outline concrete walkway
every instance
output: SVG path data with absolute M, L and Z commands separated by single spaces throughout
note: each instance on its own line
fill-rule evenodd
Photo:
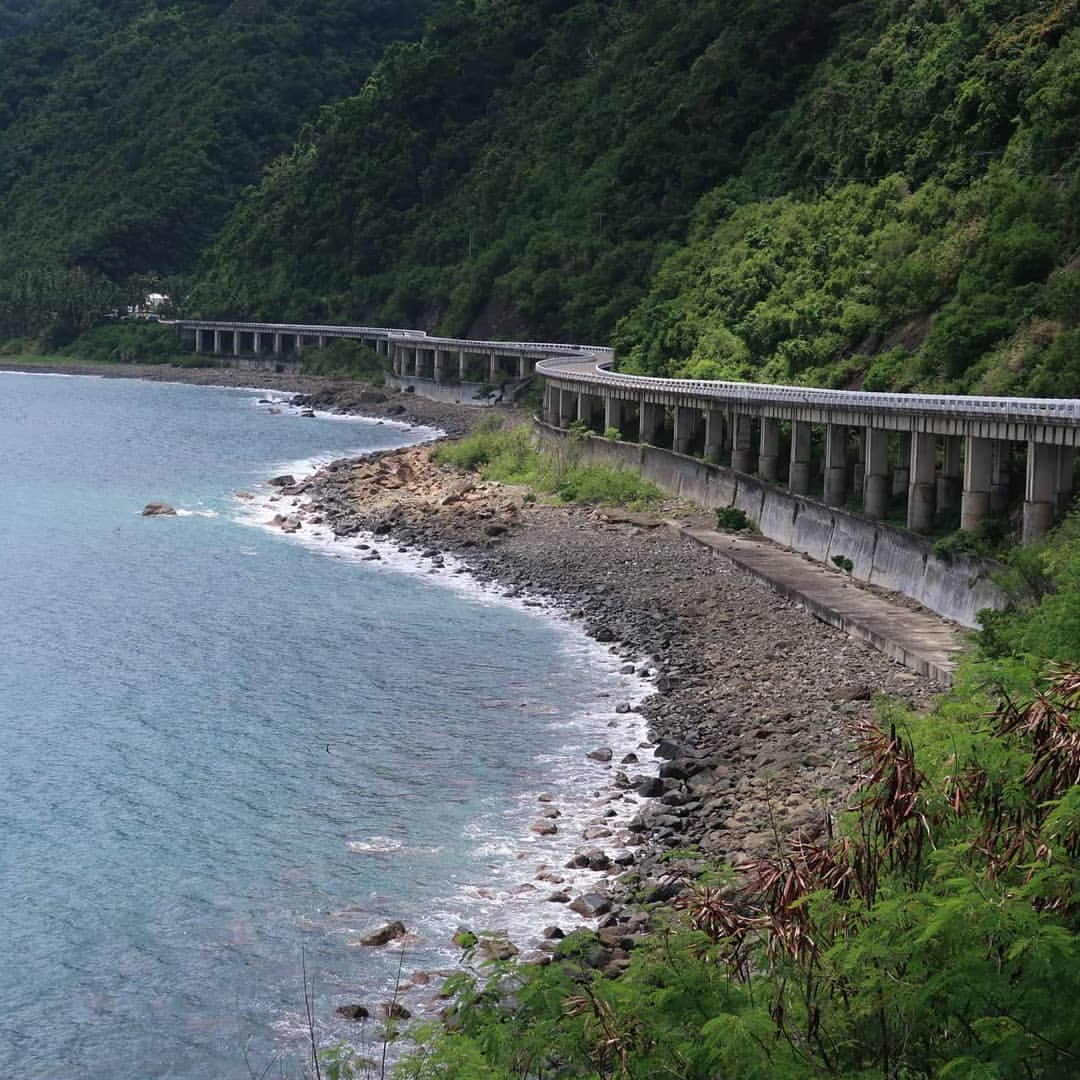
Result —
M 957 659 L 968 639 L 968 632 L 922 608 L 914 609 L 891 601 L 858 586 L 848 576 L 759 537 L 738 535 L 701 527 L 687 527 L 671 522 L 673 528 L 769 584 L 777 593 L 807 609 L 824 622 L 870 644 L 924 676 L 946 684 L 952 683 Z

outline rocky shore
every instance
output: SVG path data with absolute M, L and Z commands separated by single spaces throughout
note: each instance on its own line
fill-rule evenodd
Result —
M 653 745 L 609 764 L 612 801 L 634 793 L 642 808 L 618 834 L 584 836 L 572 864 L 595 871 L 595 885 L 575 898 L 561 891 L 559 873 L 542 875 L 555 890 L 549 898 L 599 922 L 600 967 L 618 967 L 645 918 L 628 907 L 629 901 L 669 901 L 678 889 L 663 853 L 684 848 L 691 868 L 700 861 L 738 863 L 775 853 L 787 836 L 819 837 L 845 803 L 856 773 L 854 742 L 859 725 L 875 718 L 874 695 L 885 694 L 916 708 L 928 707 L 940 689 L 867 646 L 825 625 L 724 560 L 681 538 L 664 520 L 694 520 L 695 508 L 670 502 L 655 513 L 543 504 L 525 493 L 431 461 L 429 447 L 416 447 L 335 463 L 306 481 L 277 477 L 280 497 L 293 508 L 275 522 L 291 532 L 318 523 L 343 539 L 383 538 L 414 552 L 438 572 L 452 555 L 479 581 L 493 583 L 510 595 L 549 598 L 582 622 L 588 634 L 653 677 L 656 691 L 640 705 Z M 373 542 L 368 558 L 380 558 Z

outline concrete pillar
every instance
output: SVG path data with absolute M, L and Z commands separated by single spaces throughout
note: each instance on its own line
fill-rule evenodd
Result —
M 1006 514 L 1010 507 L 1012 444 L 1007 440 L 995 440 L 993 444 L 993 456 L 990 501 L 991 514 Z
M 851 487 L 852 494 L 858 499 L 862 499 L 864 495 L 865 473 L 865 428 L 855 428 L 853 434 L 855 445 L 854 463 L 851 473 L 852 482 Z
M 732 468 L 737 471 L 748 473 L 753 472 L 752 429 L 752 417 L 748 415 L 735 413 L 732 419 Z
M 578 395 L 574 392 L 563 389 L 559 391 L 559 426 L 568 429 L 577 416 L 578 403 L 577 399 Z
M 907 495 L 910 481 L 910 466 L 912 437 L 910 432 L 899 432 L 897 438 L 898 447 L 896 467 L 893 473 L 892 495 Z
M 658 433 L 663 423 L 664 410 L 662 406 L 642 401 L 639 411 L 639 441 L 644 444 L 655 445 Z
M 866 516 L 879 520 L 884 519 L 887 515 L 891 492 L 889 476 L 889 434 L 888 430 L 866 427 L 863 433 L 864 478 L 863 485 L 863 511 Z
M 970 436 L 966 440 L 964 459 L 960 529 L 968 531 L 975 530 L 990 512 L 994 441 L 989 439 Z
M 256 330 L 253 334 L 253 350 L 256 355 L 261 354 L 262 350 L 262 333 Z
M 447 352 L 437 347 L 434 352 L 434 379 L 437 384 L 442 384 L 445 380 Z
M 1063 514 L 1070 510 L 1073 502 L 1073 492 L 1074 470 L 1076 455 L 1076 448 L 1063 446 L 1058 448 L 1058 487 L 1057 508 L 1059 514 Z
M 778 476 L 780 432 L 780 423 L 777 419 L 763 418 L 760 424 L 760 435 L 758 465 L 758 475 L 762 480 L 775 483 Z
M 214 354 L 220 354 L 222 351 L 222 330 L 213 330 Z
M 302 355 L 304 348 L 304 335 L 298 332 L 295 336 L 295 351 L 297 355 Z
M 194 332 L 195 336 L 194 344 L 196 353 L 199 353 L 203 352 L 204 345 L 203 336 L 204 331 L 200 328 L 196 328 Z
M 697 408 L 678 406 L 673 411 L 674 425 L 673 448 L 676 453 L 683 454 L 689 453 L 701 420 L 701 413 Z
M 795 495 L 807 495 L 810 489 L 811 443 L 812 427 L 809 422 L 795 421 L 792 423 L 789 474 L 789 492 Z
M 283 335 L 279 332 L 275 332 L 273 336 L 273 351 L 274 355 L 281 356 L 283 352 Z
M 318 335 L 318 347 L 321 349 L 325 348 L 328 340 L 326 335 Z
M 1053 526 L 1057 509 L 1059 456 L 1057 446 L 1029 440 L 1027 446 L 1027 465 L 1022 530 L 1022 540 L 1026 542 L 1044 535 Z
M 720 410 L 710 409 L 705 412 L 705 441 L 704 452 L 705 460 L 715 463 L 720 462 L 725 442 L 725 432 L 726 426 L 724 413 Z
M 531 365 L 529 355 L 522 353 L 518 358 L 518 378 L 523 379 L 527 378 L 531 372 Z
M 490 382 L 495 383 L 498 381 L 499 373 L 499 360 L 497 352 L 490 352 L 488 359 L 488 377 Z
M 826 424 L 825 468 L 824 481 L 824 503 L 832 507 L 840 507 L 845 504 L 847 497 L 848 475 L 847 462 L 849 429 L 844 425 Z
M 464 349 L 458 349 L 458 360 L 459 382 L 465 382 L 467 373 L 466 354 Z
M 944 441 L 941 471 L 937 481 L 937 506 L 939 510 L 954 510 L 960 504 L 962 487 L 962 436 L 947 436 Z
M 608 395 L 604 400 L 604 425 L 605 431 L 615 429 L 622 433 L 623 425 L 623 401 Z
M 908 495 L 907 527 L 915 532 L 928 533 L 933 530 L 936 508 L 936 496 L 937 440 L 933 433 L 918 432 L 911 435 L 910 477 Z

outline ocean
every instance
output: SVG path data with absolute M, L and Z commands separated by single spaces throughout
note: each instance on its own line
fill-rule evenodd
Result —
M 304 1075 L 306 968 L 320 1045 L 365 1045 L 379 1038 L 375 1021 L 359 1026 L 334 1017 L 335 1006 L 358 1003 L 376 1012 L 402 975 L 454 966 L 456 927 L 506 932 L 526 952 L 546 922 L 571 926 L 577 917 L 543 899 L 552 887 L 534 879 L 540 866 L 562 867 L 583 825 L 601 815 L 609 769 L 585 757 L 598 744 L 624 754 L 643 737 L 636 714 L 615 716 L 615 704 L 642 695 L 642 684 L 564 618 L 480 588 L 449 564 L 440 574 L 384 541 L 382 562 L 308 529 L 292 538 L 268 527 L 271 475 L 307 471 L 334 458 L 423 441 L 434 432 L 351 418 L 302 416 L 272 393 L 94 378 L 0 373 L 0 1076 L 21 1078 L 248 1077 L 249 1070 Z M 359 946 L 361 936 L 396 918 L 411 931 L 404 943 L 379 949 Z M 564 813 L 554 838 L 530 833 L 544 791 Z M 414 1013 L 433 1008 L 431 991 L 418 988 L 400 998 Z M 149 501 L 167 501 L 177 517 L 141 517 Z

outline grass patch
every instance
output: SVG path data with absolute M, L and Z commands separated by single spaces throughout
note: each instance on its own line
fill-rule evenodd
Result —
M 533 445 L 528 425 L 506 426 L 499 416 L 486 419 L 478 429 L 462 440 L 438 447 L 432 454 L 434 461 L 481 473 L 487 479 L 527 487 L 565 502 L 626 505 L 637 507 L 647 506 L 661 499 L 661 492 L 653 485 L 642 481 L 632 473 L 595 465 L 581 465 L 579 447 L 570 444 L 542 452 Z

